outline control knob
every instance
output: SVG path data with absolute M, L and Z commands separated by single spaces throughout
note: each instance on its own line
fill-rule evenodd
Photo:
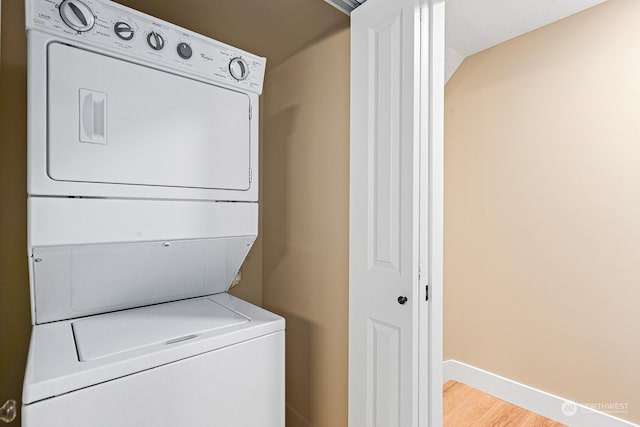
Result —
M 177 46 L 177 52 L 180 57 L 184 59 L 188 59 L 191 58 L 192 54 L 192 49 L 189 44 L 184 42 L 180 42 Z
M 127 41 L 131 40 L 134 36 L 135 31 L 129 23 L 121 21 L 117 21 L 114 26 L 114 31 L 118 38 Z
M 244 59 L 240 57 L 236 57 L 231 60 L 229 64 L 229 72 L 233 78 L 239 81 L 245 80 L 248 76 L 249 72 L 247 63 Z
M 59 12 L 62 19 L 67 26 L 79 32 L 85 32 L 91 30 L 95 23 L 95 17 L 91 9 L 81 1 L 77 0 L 63 0 L 59 7 Z
M 159 51 L 163 49 L 165 44 L 165 41 L 161 34 L 160 34 L 155 31 L 152 31 L 148 33 L 147 38 L 147 42 L 150 47 L 154 50 Z

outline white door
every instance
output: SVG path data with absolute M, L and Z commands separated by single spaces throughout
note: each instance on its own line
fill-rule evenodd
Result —
M 353 12 L 351 18 L 351 74 L 350 278 L 349 427 L 413 427 L 440 426 L 442 422 L 441 394 L 442 196 L 442 105 L 444 54 L 444 2 L 423 0 L 369 0 Z

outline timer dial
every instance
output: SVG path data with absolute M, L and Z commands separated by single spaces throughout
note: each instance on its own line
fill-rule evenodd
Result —
M 67 26 L 79 32 L 85 32 L 91 30 L 95 23 L 95 17 L 91 9 L 84 3 L 78 0 L 63 0 L 59 7 L 59 12 L 62 19 Z
M 247 63 L 243 58 L 237 57 L 231 60 L 229 64 L 229 72 L 233 78 L 239 81 L 245 80 L 248 76 L 249 72 Z

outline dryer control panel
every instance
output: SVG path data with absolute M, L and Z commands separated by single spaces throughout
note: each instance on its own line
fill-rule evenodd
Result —
M 192 74 L 203 78 L 260 94 L 262 90 L 266 59 L 241 50 L 115 3 L 98 0 L 27 0 L 26 26 L 28 30 L 38 30 L 98 47 L 102 50 L 106 49 L 143 61 Z

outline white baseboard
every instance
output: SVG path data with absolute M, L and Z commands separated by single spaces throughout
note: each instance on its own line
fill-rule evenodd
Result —
M 443 361 L 443 383 L 452 380 L 462 383 L 515 405 L 571 427 L 640 427 L 635 424 L 596 410 L 590 407 L 572 402 L 562 398 L 480 369 L 454 360 Z M 619 408 L 624 410 L 624 405 Z

